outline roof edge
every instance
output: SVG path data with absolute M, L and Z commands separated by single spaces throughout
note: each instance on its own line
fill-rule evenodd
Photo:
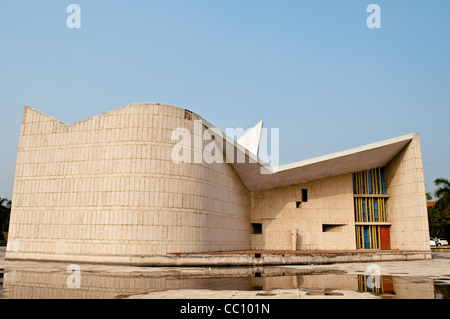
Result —
M 187 109 L 173 105 L 161 103 L 153 102 L 139 102 L 141 103 L 136 103 L 130 104 L 116 108 L 112 110 L 92 116 L 88 118 L 76 122 L 70 123 L 66 123 L 45 113 L 30 106 L 26 105 L 25 106 L 25 110 L 29 109 L 53 120 L 57 121 L 62 124 L 66 126 L 71 126 L 76 125 L 83 122 L 92 120 L 101 117 L 115 113 L 126 108 L 135 107 L 142 105 L 154 105 L 170 107 L 182 110 L 187 110 Z M 193 112 L 191 113 L 193 113 L 198 116 L 198 115 Z
M 329 154 L 300 161 L 272 168 L 274 173 L 285 171 L 293 169 L 300 167 L 318 163 L 354 154 L 375 149 L 381 147 L 402 142 L 412 141 L 414 137 L 420 133 L 410 133 L 410 134 L 388 139 L 381 141 L 350 149 Z

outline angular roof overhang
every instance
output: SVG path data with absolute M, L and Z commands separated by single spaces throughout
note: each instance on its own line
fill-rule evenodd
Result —
M 280 187 L 287 186 L 339 175 L 361 171 L 378 167 L 384 167 L 414 138 L 414 134 L 407 135 L 340 152 L 273 168 L 266 168 L 266 165 L 262 163 L 237 163 L 233 164 L 235 169 L 248 189 L 255 192 Z M 262 174 L 265 171 L 269 173 Z
M 273 167 L 263 162 L 248 149 L 213 126 L 205 120 L 201 119 L 206 127 L 216 131 L 216 134 L 221 134 L 224 141 L 223 150 L 225 155 L 226 148 L 231 146 L 236 151 L 232 159 L 228 154 L 228 160 L 241 178 L 248 190 L 254 192 L 303 183 L 324 178 L 385 166 L 411 142 L 417 133 L 410 134 L 339 152 L 277 167 Z M 244 154 L 246 161 L 239 161 L 239 153 Z

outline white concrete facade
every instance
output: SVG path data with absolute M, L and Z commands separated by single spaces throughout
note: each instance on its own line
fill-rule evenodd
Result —
M 203 120 L 203 131 L 213 126 L 197 115 L 179 107 L 150 103 L 127 106 L 77 123 L 68 125 L 29 107 L 25 108 L 18 152 L 8 246 L 6 259 L 19 259 L 132 263 L 143 258 L 180 254 L 259 249 L 278 250 L 355 250 L 355 229 L 351 172 L 386 165 L 389 184 L 388 188 L 392 249 L 419 251 L 429 251 L 428 230 L 423 172 L 419 136 L 414 134 L 323 158 L 272 169 L 274 174 L 260 175 L 261 162 L 239 163 L 173 163 L 171 152 L 176 142 L 171 139 L 171 133 L 177 128 L 185 128 L 194 133 L 194 120 Z M 302 189 L 308 189 L 309 200 L 296 207 Z M 225 143 L 230 143 L 250 157 L 254 156 L 225 136 Z M 262 234 L 253 234 L 252 224 L 262 224 Z M 325 233 L 323 225 L 337 225 Z M 296 238 L 293 244 L 292 230 Z

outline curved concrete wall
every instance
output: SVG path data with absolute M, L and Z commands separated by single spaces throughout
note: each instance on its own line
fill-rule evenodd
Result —
M 175 164 L 171 158 L 172 147 L 178 142 L 171 140 L 172 131 L 176 128 L 183 127 L 194 133 L 194 119 L 201 119 L 196 115 L 174 106 L 154 104 L 137 104 L 124 107 L 71 125 L 67 125 L 29 107 L 25 109 L 18 152 L 10 229 L 6 259 L 66 260 L 87 261 L 128 262 L 136 257 L 159 256 L 178 253 L 250 249 L 250 194 L 230 164 Z

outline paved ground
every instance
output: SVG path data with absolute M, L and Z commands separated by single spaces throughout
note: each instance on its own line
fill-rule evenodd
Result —
M 129 299 L 328 299 L 379 299 L 379 297 L 370 293 L 363 293 L 347 290 L 333 290 L 327 291 L 319 290 L 313 291 L 295 288 L 293 289 L 276 289 L 268 291 L 248 291 L 226 290 L 217 290 L 215 291 L 209 290 L 189 289 L 177 290 L 155 291 L 147 294 L 135 295 L 126 298 Z
M 270 299 L 274 298 L 289 299 L 293 298 L 310 299 L 324 298 L 328 299 L 359 298 L 378 298 L 372 294 L 353 291 L 341 290 L 337 291 L 311 290 L 297 289 L 275 289 L 270 291 L 252 290 L 248 291 L 242 290 L 218 290 L 196 289 L 161 290 L 143 294 L 130 295 L 129 298 L 162 299 L 166 298 L 175 299 L 208 299 L 212 298 L 217 299 Z M 439 281 L 445 285 L 450 285 L 450 252 L 433 252 L 431 260 L 402 261 L 380 262 L 376 264 L 381 275 L 413 277 L 420 277 Z M 194 267 L 139 267 L 117 266 L 87 264 L 82 266 L 83 272 L 107 274 L 144 274 L 148 276 L 194 276 L 208 273 L 208 268 Z M 368 270 L 369 263 L 336 263 L 338 264 L 317 265 L 283 266 L 286 271 L 337 271 L 349 274 L 371 274 Z M 0 245 L 0 269 L 16 270 L 25 269 L 47 272 L 56 271 L 65 272 L 67 265 L 63 263 L 33 262 L 20 262 L 4 261 L 6 247 Z
M 383 262 L 378 263 L 381 271 L 381 275 L 410 276 L 415 276 L 431 278 L 440 278 L 443 276 L 450 275 L 450 252 L 437 252 L 432 254 L 432 260 L 401 261 Z M 350 274 L 356 274 L 367 271 L 368 263 L 347 263 L 345 264 L 318 265 L 317 268 L 324 267 L 341 270 L 342 270 Z

